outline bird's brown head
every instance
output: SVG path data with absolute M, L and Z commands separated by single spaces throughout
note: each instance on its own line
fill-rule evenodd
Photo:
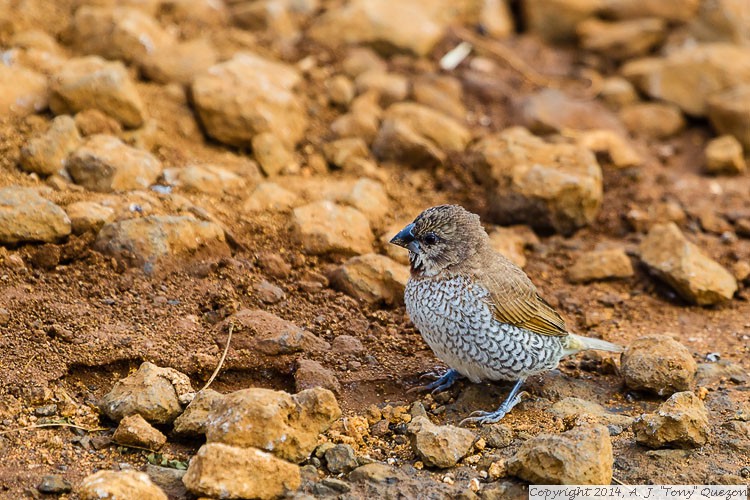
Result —
M 488 236 L 481 224 L 479 216 L 470 212 L 457 205 L 440 205 L 425 210 L 412 222 L 391 239 L 390 243 L 408 248 L 412 274 L 426 276 L 434 276 L 446 269 L 460 264 L 473 255 L 488 242 Z

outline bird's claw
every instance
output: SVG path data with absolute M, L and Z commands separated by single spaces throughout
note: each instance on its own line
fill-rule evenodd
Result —
M 429 390 L 433 394 L 444 391 L 453 385 L 461 376 L 456 370 L 450 369 L 443 374 L 441 376 L 434 372 L 423 375 L 420 379 L 427 378 L 431 376 L 439 377 L 431 383 L 422 386 L 418 386 L 410 389 L 406 392 L 409 393 L 420 392 Z
M 473 412 L 459 423 L 459 426 L 463 426 L 466 424 L 472 424 L 481 425 L 495 423 L 503 419 L 524 397 L 528 396 L 528 393 L 524 391 L 518 394 L 511 399 L 506 401 L 494 412 L 487 412 L 479 410 Z

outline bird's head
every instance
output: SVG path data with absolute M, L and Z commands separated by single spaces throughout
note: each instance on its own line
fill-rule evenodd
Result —
M 450 267 L 461 263 L 474 254 L 488 241 L 488 236 L 481 224 L 479 216 L 470 212 L 457 205 L 440 205 L 425 210 L 411 223 L 402 229 L 390 242 L 408 249 L 412 273 L 425 276 L 433 276 Z

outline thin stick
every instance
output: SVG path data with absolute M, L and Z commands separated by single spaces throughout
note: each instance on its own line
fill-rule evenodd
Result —
M 89 433 L 101 431 L 106 431 L 111 429 L 107 428 L 88 428 L 80 426 L 74 424 L 64 423 L 45 423 L 43 424 L 37 424 L 25 427 L 17 428 L 4 431 L 0 431 L 0 435 L 3 435 L 11 433 L 24 431 L 38 428 L 53 427 L 65 427 L 79 429 Z
M 218 374 L 222 367 L 229 349 L 230 344 L 234 327 L 233 323 L 230 323 L 226 344 L 222 355 L 218 364 L 211 377 L 204 386 L 199 392 L 207 389 L 214 380 Z

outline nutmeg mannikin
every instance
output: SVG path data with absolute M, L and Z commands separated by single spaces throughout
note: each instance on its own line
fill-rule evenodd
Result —
M 491 248 L 488 236 L 481 224 L 478 216 L 457 205 L 442 205 L 427 209 L 393 238 L 391 243 L 408 248 L 411 274 L 405 290 L 405 305 L 409 316 L 437 357 L 451 367 L 441 378 L 424 387 L 436 391 L 446 389 L 461 375 L 473 382 L 505 380 L 516 382 L 507 398 L 495 412 L 476 412 L 462 422 L 491 423 L 499 421 L 520 401 L 519 391 L 526 378 L 555 368 L 563 357 L 588 349 L 622 352 L 622 347 L 602 340 L 584 337 L 568 332 L 563 319 L 539 294 L 534 285 L 522 269 Z

